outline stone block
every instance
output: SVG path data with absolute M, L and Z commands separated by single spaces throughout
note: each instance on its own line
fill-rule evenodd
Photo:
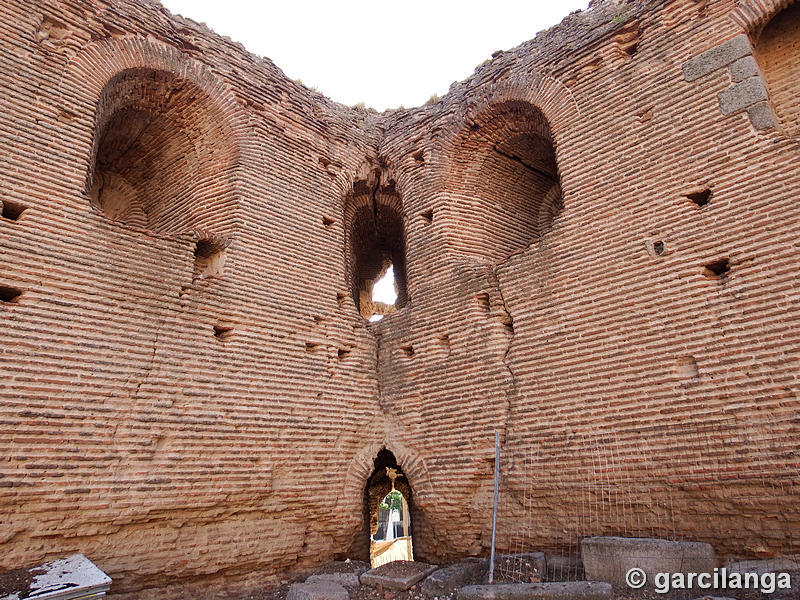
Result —
M 729 65 L 741 58 L 752 53 L 750 42 L 745 34 L 741 34 L 691 59 L 682 65 L 685 81 L 693 81 L 714 71 Z
M 421 584 L 421 592 L 425 595 L 430 597 L 441 596 L 449 593 L 455 589 L 470 585 L 480 584 L 485 582 L 488 575 L 488 559 L 473 559 L 463 561 L 437 570 L 430 574 Z
M 710 544 L 699 542 L 682 542 L 648 538 L 594 537 L 583 539 L 581 543 L 582 558 L 587 580 L 608 582 L 622 590 L 629 590 L 626 580 L 626 574 L 633 568 L 641 569 L 647 576 L 647 588 L 652 588 L 655 573 L 700 572 L 712 572 L 718 565 L 718 560 Z
M 759 576 L 766 573 L 774 573 L 794 571 L 800 570 L 800 563 L 794 560 L 787 558 L 773 558 L 775 559 L 757 560 L 749 560 L 727 563 L 725 567 L 729 573 L 757 573 Z
M 343 586 L 333 581 L 319 581 L 311 583 L 297 583 L 292 585 L 287 593 L 286 600 L 349 600 L 349 594 Z
M 733 83 L 739 82 L 751 77 L 760 75 L 760 70 L 753 55 L 747 55 L 737 60 L 730 65 L 730 72 Z
M 612 587 L 609 583 L 578 581 L 576 582 L 541 583 L 507 584 L 466 586 L 458 592 L 457 600 L 612 600 Z
M 728 115 L 743 110 L 756 103 L 766 101 L 768 97 L 766 88 L 763 81 L 758 75 L 744 80 L 718 93 L 720 107 L 724 115 Z
M 387 589 L 401 591 L 407 590 L 420 581 L 438 569 L 438 565 L 434 565 L 413 561 L 395 561 L 380 566 L 364 573 L 360 578 L 361 584 L 365 585 L 380 586 Z
M 360 576 L 369 569 L 368 563 L 361 561 L 335 561 L 323 567 L 308 577 L 304 582 L 311 583 L 330 581 L 337 583 L 344 586 L 353 587 L 358 586 L 360 582 Z
M 776 128 L 778 124 L 774 112 L 768 102 L 760 102 L 750 106 L 747 110 L 749 119 L 754 127 L 760 131 L 772 129 Z

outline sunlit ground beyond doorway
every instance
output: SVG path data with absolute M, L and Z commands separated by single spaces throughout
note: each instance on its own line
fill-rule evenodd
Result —
M 372 568 L 391 562 L 400 560 L 413 561 L 413 552 L 408 505 L 406 500 L 402 493 L 394 489 L 385 496 L 378 508 L 378 531 L 370 538 L 370 562 Z

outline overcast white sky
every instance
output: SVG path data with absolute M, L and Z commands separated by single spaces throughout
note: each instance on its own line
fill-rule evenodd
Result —
M 433 94 L 444 95 L 452 82 L 464 79 L 496 50 L 506 50 L 534 37 L 536 33 L 557 23 L 571 11 L 587 9 L 588 0 L 549 0 L 462 2 L 428 0 L 396 2 L 373 0 L 310 2 L 287 0 L 273 3 L 248 0 L 161 0 L 170 11 L 206 24 L 217 32 L 243 44 L 250 52 L 268 57 L 291 78 L 299 79 L 335 100 L 350 105 L 360 102 L 379 110 L 401 106 L 409 107 L 421 105 Z

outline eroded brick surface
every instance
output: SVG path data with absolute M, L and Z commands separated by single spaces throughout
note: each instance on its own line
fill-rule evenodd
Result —
M 80 551 L 111 575 L 119 598 L 200 598 L 218 590 L 246 591 L 287 570 L 300 571 L 368 548 L 365 486 L 385 445 L 409 479 L 415 557 L 433 562 L 487 551 L 489 540 L 494 430 L 500 430 L 509 467 L 503 474 L 504 509 L 498 539 L 508 547 L 522 512 L 537 512 L 537 551 L 560 547 L 582 535 L 638 534 L 633 524 L 652 517 L 654 505 L 673 507 L 659 534 L 710 542 L 721 555 L 785 553 L 798 534 L 798 332 L 797 157 L 790 101 L 798 92 L 787 48 L 756 55 L 783 130 L 758 131 L 743 113 L 723 116 L 716 96 L 733 83 L 727 67 L 687 83 L 682 66 L 703 50 L 743 35 L 730 2 L 600 3 L 484 65 L 434 105 L 382 114 L 340 106 L 288 79 L 271 63 L 151 2 L 3 2 L 0 6 L 0 194 L 0 308 L 2 312 L 0 401 L 0 568 L 30 565 Z M 403 307 L 370 325 L 362 293 L 388 260 L 403 265 Z M 584 489 L 611 489 L 622 490 L 627 509 L 606 520 L 587 522 Z M 611 469 L 594 462 L 598 443 L 625 461 Z M 707 265 L 726 265 L 722 275 L 706 276 Z

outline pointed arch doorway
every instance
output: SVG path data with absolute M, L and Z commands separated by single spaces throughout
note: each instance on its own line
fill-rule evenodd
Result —
M 375 459 L 375 468 L 366 485 L 365 491 L 366 515 L 368 520 L 370 564 L 373 568 L 389 562 L 400 560 L 413 561 L 413 548 L 410 515 L 411 489 L 406 478 L 392 453 L 384 448 Z

